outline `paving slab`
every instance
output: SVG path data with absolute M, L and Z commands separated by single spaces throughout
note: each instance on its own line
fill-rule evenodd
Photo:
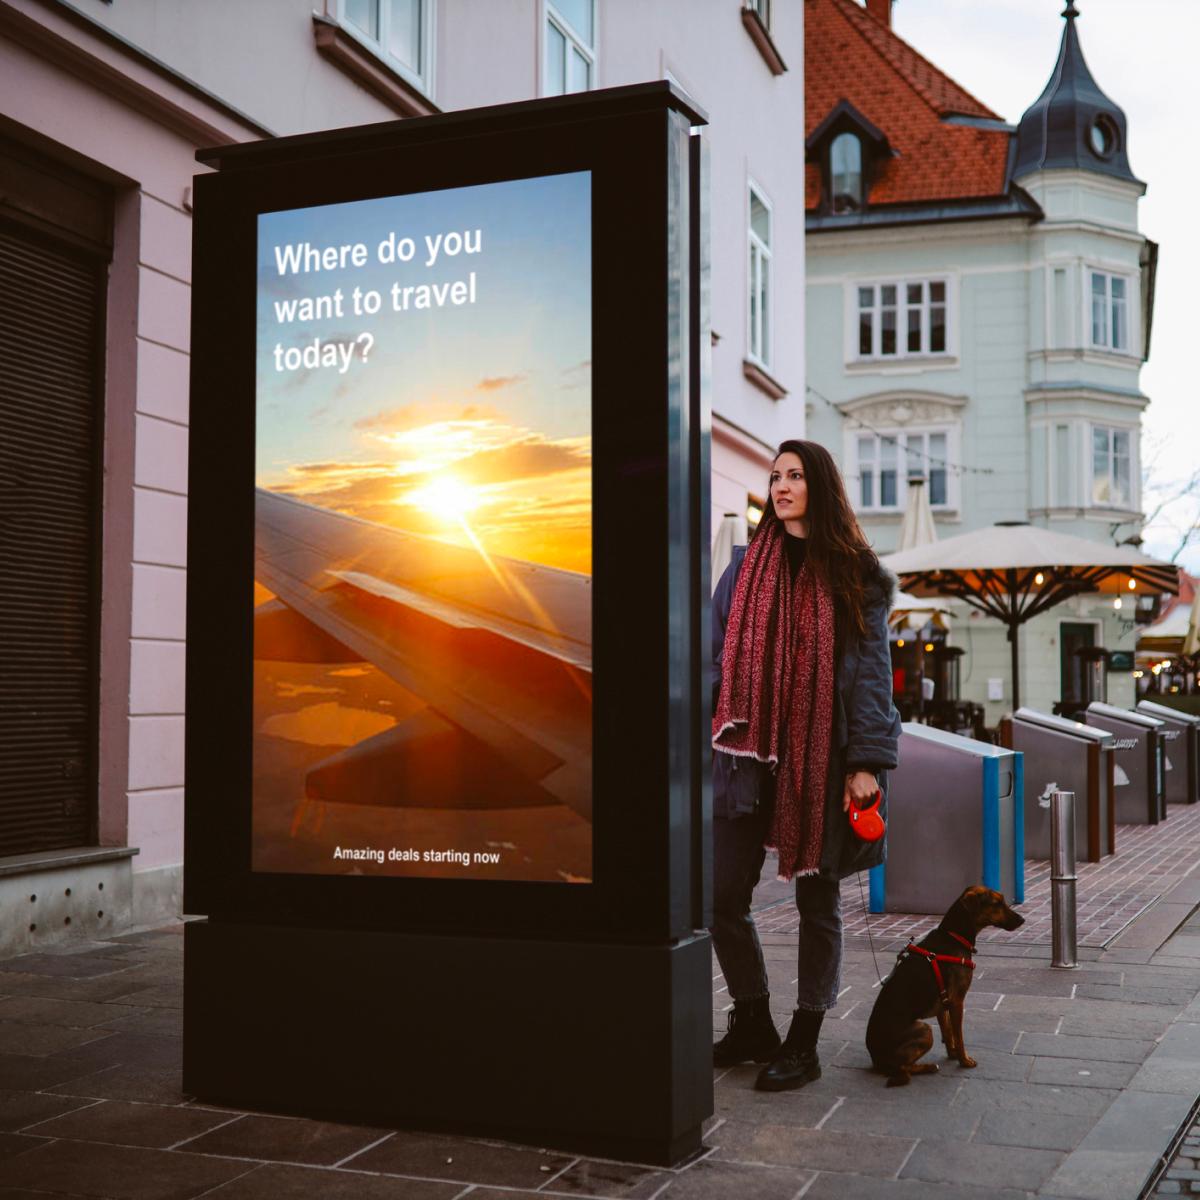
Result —
M 294 1200 L 386 1200 L 452 1200 L 463 1193 L 461 1184 L 411 1179 L 405 1179 L 400 1192 L 396 1179 L 343 1170 L 275 1164 L 252 1166 L 245 1174 L 206 1193 L 205 1200 Z
M 251 1169 L 253 1164 L 177 1152 L 101 1145 L 66 1140 L 46 1141 L 5 1164 L 5 1184 L 11 1187 L 26 1187 L 40 1192 L 70 1193 L 113 1200 L 190 1200 Z
M 228 1114 L 178 1106 L 154 1105 L 102 1100 L 93 1102 L 66 1114 L 25 1126 L 25 1132 L 45 1137 L 65 1138 L 110 1144 L 167 1149 L 194 1138 L 231 1119 Z
M 0 1089 L 0 1131 L 13 1132 L 40 1121 L 55 1117 L 87 1105 L 90 1101 L 78 1098 L 52 1095 L 44 1092 Z
M 268 1161 L 331 1166 L 344 1161 L 388 1136 L 389 1131 L 361 1126 L 336 1124 L 308 1119 L 257 1115 L 242 1115 L 230 1119 L 229 1114 L 194 1108 L 181 1108 L 173 1111 L 184 1113 L 197 1113 L 215 1127 L 211 1132 L 200 1131 L 187 1144 L 188 1151 L 194 1153 Z
M 462 1138 L 400 1132 L 351 1160 L 356 1170 L 504 1187 L 537 1189 L 572 1164 L 573 1157 L 552 1152 Z
M 777 1164 L 821 1170 L 833 1170 L 853 1163 L 856 1174 L 895 1176 L 911 1153 L 915 1142 L 908 1138 L 825 1130 L 807 1130 L 785 1125 L 726 1121 L 711 1137 L 714 1160 L 757 1164 Z
M 925 1180 L 938 1183 L 977 1184 L 992 1180 L 1002 1181 L 1005 1186 L 1016 1190 L 1035 1191 L 1054 1173 L 1063 1160 L 1063 1155 L 1054 1151 L 1024 1148 L 1020 1154 L 1014 1154 L 1007 1148 L 974 1142 L 970 1143 L 922 1141 L 900 1172 L 901 1177 Z

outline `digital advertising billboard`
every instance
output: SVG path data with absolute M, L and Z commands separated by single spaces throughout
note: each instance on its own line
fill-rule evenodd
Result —
M 587 885 L 593 880 L 592 797 L 592 177 L 584 170 L 257 214 L 251 869 L 255 872 L 502 880 Z

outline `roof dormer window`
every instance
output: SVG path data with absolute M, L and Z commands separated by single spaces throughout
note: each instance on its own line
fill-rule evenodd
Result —
M 806 159 L 817 166 L 821 173 L 822 209 L 828 214 L 851 216 L 866 209 L 871 181 L 891 153 L 886 136 L 845 99 L 839 101 L 806 141 Z
M 833 213 L 845 213 L 861 211 L 864 202 L 862 142 L 853 132 L 843 132 L 833 139 L 830 149 L 831 205 Z

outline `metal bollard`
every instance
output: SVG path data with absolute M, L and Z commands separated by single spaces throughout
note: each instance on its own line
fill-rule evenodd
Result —
M 1056 789 L 1050 797 L 1051 817 L 1052 967 L 1073 968 L 1077 966 L 1075 817 L 1075 793 Z

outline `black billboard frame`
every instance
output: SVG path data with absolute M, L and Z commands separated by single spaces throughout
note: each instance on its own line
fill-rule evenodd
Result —
M 204 1098 L 338 1116 L 490 1131 L 552 1144 L 595 1146 L 652 1161 L 675 1161 L 698 1147 L 700 1122 L 711 1113 L 709 945 L 703 930 L 711 921 L 708 771 L 708 436 L 707 214 L 702 113 L 669 82 L 202 151 L 197 158 L 218 170 L 195 179 L 184 910 L 209 917 L 188 926 L 185 977 L 185 1084 Z M 250 870 L 256 217 L 258 213 L 587 170 L 592 178 L 594 805 L 594 882 L 585 884 L 263 873 Z M 370 1052 L 362 1036 L 341 1030 L 302 1071 L 278 1048 L 305 1034 L 337 1002 L 313 981 L 347 978 L 391 996 L 389 1010 L 365 1017 L 368 1032 L 387 1019 L 449 1031 L 478 1013 L 470 965 L 513 962 L 479 1031 L 506 1041 L 469 1099 L 439 1090 L 437 1081 L 454 1068 L 456 1042 L 433 1033 L 406 1057 L 407 1089 L 341 1079 L 333 1063 Z M 538 1046 L 556 1047 L 547 1070 L 575 1035 L 587 1035 L 576 1069 L 590 1071 L 587 1107 L 573 1106 L 562 1093 L 539 1100 Z M 612 1010 L 624 996 L 654 1018 L 633 1032 Z M 234 972 L 250 984 L 233 997 L 214 989 L 214 980 Z M 623 1054 L 643 1064 L 631 1075 L 614 1070 Z M 441 983 L 411 995 L 412 973 Z M 503 1081 L 516 1068 L 528 1073 L 517 1093 Z M 279 1018 L 282 997 L 293 999 L 291 1016 Z M 544 1009 L 548 989 L 563 1010 Z M 627 1084 L 648 1097 L 633 1104 Z

